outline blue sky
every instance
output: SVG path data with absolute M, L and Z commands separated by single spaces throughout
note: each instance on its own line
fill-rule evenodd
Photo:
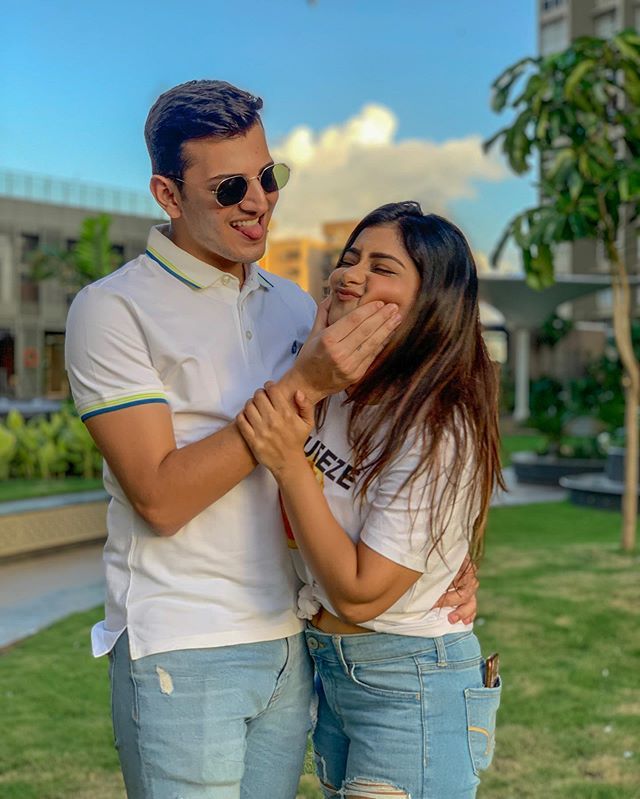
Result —
M 150 171 L 141 130 L 149 107 L 161 90 L 194 77 L 220 77 L 260 95 L 265 99 L 264 122 L 273 148 L 291 157 L 301 137 L 312 145 L 293 185 L 288 209 L 282 202 L 283 226 L 310 226 L 310 217 L 356 216 L 381 201 L 410 195 L 454 217 L 465 229 L 476 249 L 489 251 L 507 218 L 534 198 L 529 179 L 514 179 L 499 167 L 480 164 L 477 143 L 504 123 L 489 108 L 489 84 L 504 67 L 535 50 L 535 3 L 531 0 L 316 0 L 267 0 L 166 2 L 66 0 L 16 0 L 3 4 L 3 47 L 0 56 L 0 167 L 25 170 L 145 191 Z M 383 126 L 376 152 L 358 138 L 362 124 Z M 353 139 L 346 151 L 335 152 L 324 135 L 333 128 L 339 141 Z M 306 206 L 306 217 L 295 216 L 291 206 Z

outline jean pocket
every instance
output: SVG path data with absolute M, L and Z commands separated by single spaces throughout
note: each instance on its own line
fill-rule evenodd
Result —
M 367 692 L 382 697 L 410 700 L 419 700 L 421 695 L 421 687 L 416 666 L 412 658 L 389 661 L 380 661 L 364 664 L 360 663 L 352 664 L 349 670 L 350 677 L 352 682 Z
M 477 776 L 479 772 L 488 768 L 492 761 L 495 745 L 496 715 L 500 702 L 502 683 L 499 677 L 497 686 L 490 688 L 468 688 L 464 690 L 467 718 L 467 736 L 474 772 Z

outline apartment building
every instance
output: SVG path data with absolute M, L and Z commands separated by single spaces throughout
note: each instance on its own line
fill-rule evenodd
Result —
M 83 183 L 0 170 L 0 396 L 21 399 L 40 397 L 59 399 L 68 396 L 68 386 L 64 370 L 64 335 L 67 310 L 72 298 L 55 278 L 37 282 L 32 278 L 29 256 L 40 247 L 70 248 L 75 242 L 82 222 L 87 216 L 108 213 L 112 221 L 110 231 L 111 240 L 123 263 L 145 250 L 149 226 L 159 223 L 161 214 L 150 196 Z
M 581 36 L 593 36 L 607 38 L 631 26 L 640 31 L 640 0 L 537 0 L 539 5 L 538 24 L 538 48 L 541 55 L 547 55 L 564 49 L 575 39 Z M 583 240 L 572 244 L 561 245 L 556 256 L 556 272 L 561 273 L 587 274 L 592 273 L 607 273 L 609 268 L 602 250 L 592 241 Z M 575 301 L 567 311 L 576 321 L 587 320 L 607 320 L 611 318 L 612 298 L 610 290 Z M 637 228 L 633 226 L 622 232 L 619 244 L 625 255 L 628 270 L 631 275 L 640 272 L 640 239 Z M 640 306 L 640 294 L 636 299 L 636 304 Z
M 357 223 L 357 220 L 326 222 L 322 227 L 322 239 L 303 237 L 280 239 L 274 238 L 269 241 L 267 252 L 260 263 L 267 270 L 296 282 L 319 303 L 328 291 L 328 278 L 349 235 Z

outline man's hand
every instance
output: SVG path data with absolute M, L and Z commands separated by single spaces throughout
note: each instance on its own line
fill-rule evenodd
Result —
M 474 619 L 477 613 L 477 592 L 479 585 L 476 566 L 467 555 L 461 566 L 446 592 L 438 600 L 434 607 L 453 607 L 454 609 L 448 616 L 448 620 L 452 623 L 462 620 L 464 624 L 470 624 Z
M 294 397 L 297 406 L 292 405 L 278 386 L 270 381 L 249 400 L 236 418 L 238 428 L 257 461 L 270 470 L 276 478 L 291 468 L 295 470 L 307 468 L 308 464 L 303 449 L 304 444 L 314 424 L 313 408 L 299 390 Z
M 327 328 L 327 318 L 330 301 L 328 297 L 320 305 L 312 330 L 293 367 L 282 379 L 281 385 L 287 393 L 292 394 L 297 389 L 301 390 L 312 404 L 329 395 L 334 394 L 359 381 L 382 349 L 390 336 L 402 320 L 396 305 L 377 302 L 364 304 Z

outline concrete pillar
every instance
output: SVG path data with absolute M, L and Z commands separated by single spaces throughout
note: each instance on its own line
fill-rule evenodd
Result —
M 515 400 L 514 419 L 519 422 L 525 421 L 529 416 L 530 411 L 529 406 L 529 382 L 530 370 L 529 366 L 530 348 L 530 330 L 521 328 L 515 331 Z

